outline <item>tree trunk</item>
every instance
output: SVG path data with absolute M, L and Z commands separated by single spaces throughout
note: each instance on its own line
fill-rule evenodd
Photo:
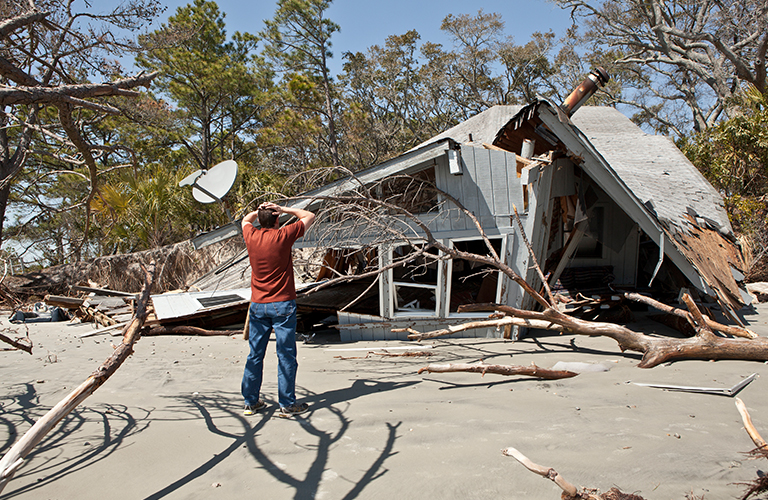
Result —
M 705 319 L 698 314 L 696 337 L 682 339 L 652 337 L 612 323 L 586 321 L 566 315 L 551 307 L 542 312 L 522 310 L 499 304 L 474 304 L 460 307 L 460 312 L 475 311 L 500 311 L 520 321 L 529 321 L 538 328 L 559 330 L 579 335 L 594 336 L 605 336 L 615 340 L 622 351 L 628 350 L 643 353 L 643 358 L 637 367 L 650 368 L 669 361 L 689 359 L 718 360 L 722 359 L 768 361 L 768 338 L 728 338 L 715 336 L 709 328 Z M 423 333 L 414 332 L 407 337 L 412 340 L 421 340 L 449 334 L 462 330 L 459 326 L 446 329 Z M 689 309 L 696 309 L 691 300 L 688 304 Z M 476 322 L 475 324 L 486 326 L 485 322 Z M 495 320 L 502 324 L 506 318 Z

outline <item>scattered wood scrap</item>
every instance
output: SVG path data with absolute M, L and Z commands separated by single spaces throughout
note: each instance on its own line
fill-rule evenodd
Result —
M 86 297 L 73 297 L 53 295 L 45 296 L 44 301 L 48 306 L 65 308 L 72 312 L 83 322 L 93 321 L 104 327 L 114 326 L 128 321 L 132 318 L 134 311 L 135 294 L 92 288 L 87 288 L 90 292 Z
M 482 376 L 486 373 L 493 373 L 506 376 L 521 375 L 525 375 L 550 380 L 554 380 L 573 377 L 579 374 L 571 371 L 544 369 L 532 364 L 530 366 L 486 364 L 482 361 L 478 363 L 468 364 L 464 363 L 448 364 L 432 364 L 418 370 L 418 374 L 425 372 L 433 373 L 466 372 L 481 373 Z
M 130 298 L 96 295 L 92 293 L 85 300 L 83 304 L 80 308 L 81 312 L 103 326 L 108 326 L 127 321 L 133 316 L 133 300 Z
M 428 357 L 433 355 L 433 353 L 424 351 L 414 351 L 396 354 L 396 353 L 370 351 L 364 356 L 347 357 L 339 356 L 334 356 L 335 359 L 349 360 L 352 359 L 366 359 L 374 355 L 385 357 Z
M 519 451 L 511 447 L 502 450 L 502 455 L 513 457 L 520 463 L 529 470 L 541 476 L 551 480 L 563 491 L 561 498 L 563 500 L 644 500 L 644 498 L 638 495 L 624 493 L 614 487 L 602 494 L 598 494 L 598 490 L 583 488 L 580 492 L 578 488 L 565 479 L 553 468 L 542 466 L 533 462 Z

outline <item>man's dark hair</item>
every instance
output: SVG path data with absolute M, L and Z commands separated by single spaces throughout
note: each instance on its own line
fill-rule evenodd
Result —
M 279 216 L 278 213 L 270 209 L 258 209 L 258 220 L 262 228 L 274 228 L 276 222 Z

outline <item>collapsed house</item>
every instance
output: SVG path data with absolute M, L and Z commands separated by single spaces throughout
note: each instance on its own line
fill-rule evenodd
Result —
M 445 198 L 455 198 L 476 218 L 501 260 L 536 289 L 542 285 L 519 231 L 515 210 L 550 286 L 572 297 L 591 297 L 606 305 L 621 300 L 617 292 L 627 290 L 644 292 L 670 302 L 684 286 L 698 291 L 702 300 L 716 304 L 732 321 L 741 324 L 737 313 L 749 300 L 739 286 L 743 264 L 721 197 L 668 137 L 647 134 L 614 108 L 581 106 L 591 93 L 589 87 L 608 76 L 597 70 L 581 85 L 561 107 L 543 97 L 525 106 L 494 106 L 395 158 L 302 195 L 293 205 L 320 213 L 331 200 L 362 186 L 377 186 L 377 196 L 403 205 L 427 227 L 434 238 L 465 252 L 489 253 L 479 230 L 468 214 L 451 206 Z M 527 310 L 536 306 L 517 284 L 498 270 L 469 261 L 432 259 L 386 270 L 376 278 L 343 284 L 299 297 L 299 311 L 312 319 L 334 314 L 342 340 L 405 339 L 407 334 L 391 331 L 400 327 L 423 331 L 467 322 L 478 315 L 457 312 L 460 305 L 493 302 Z M 350 226 L 340 231 L 335 220 L 320 218 L 296 248 L 327 248 L 321 273 L 303 280 L 316 283 L 333 275 L 354 274 L 367 266 L 384 268 L 418 247 L 419 227 L 412 227 L 409 237 L 400 242 Z M 249 274 L 247 258 L 213 272 L 195 285 L 204 290 L 225 290 L 237 283 L 247 290 Z M 397 197 L 404 188 L 394 180 L 403 174 L 436 185 L 437 191 Z M 489 328 L 461 332 L 465 336 L 517 338 L 520 332 Z

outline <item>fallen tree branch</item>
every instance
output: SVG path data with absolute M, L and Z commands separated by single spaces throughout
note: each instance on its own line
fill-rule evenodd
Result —
M 28 337 L 25 339 L 29 342 L 20 342 L 4 335 L 0 332 L 0 340 L 12 346 L 17 349 L 24 351 L 32 355 L 32 344 Z
M 641 496 L 633 494 L 622 493 L 618 488 L 613 487 L 607 492 L 600 495 L 593 494 L 592 491 L 597 492 L 598 490 L 594 490 L 582 488 L 581 492 L 572 484 L 566 480 L 553 468 L 542 466 L 533 462 L 518 450 L 512 447 L 501 450 L 503 455 L 513 457 L 520 463 L 530 471 L 553 481 L 563 492 L 561 496 L 561 500 L 645 500 Z
M 598 498 L 590 496 L 586 497 L 579 495 L 577 487 L 566 480 L 556 471 L 552 468 L 539 465 L 533 462 L 515 448 L 510 447 L 502 450 L 503 455 L 515 458 L 516 460 L 529 470 L 554 482 L 557 486 L 561 488 L 563 492 L 563 499 Z
M 746 406 L 741 399 L 737 397 L 735 400 L 735 404 L 742 418 L 743 424 L 747 433 L 757 448 L 765 454 L 768 450 L 765 449 L 768 445 L 754 426 L 752 422 Z
M 505 316 L 499 319 L 470 322 L 459 325 L 451 325 L 444 329 L 436 330 L 428 332 L 419 332 L 409 327 L 392 329 L 393 332 L 409 332 L 408 340 L 420 341 L 441 336 L 448 335 L 467 330 L 480 328 L 491 327 L 499 328 L 503 326 L 518 326 L 536 329 L 545 329 L 559 331 L 564 331 L 563 327 L 548 321 L 520 318 L 509 316 Z
M 243 332 L 240 330 L 209 330 L 197 327 L 184 325 L 177 326 L 170 326 L 172 327 L 160 326 L 146 329 L 142 332 L 142 336 L 178 335 L 216 336 L 224 336 L 239 335 Z
M 155 266 L 153 261 L 146 271 L 145 284 L 137 305 L 137 310 L 132 320 L 124 329 L 122 343 L 116 347 L 111 356 L 88 377 L 85 381 L 38 420 L 0 460 L 0 493 L 10 480 L 15 472 L 22 465 L 25 458 L 55 425 L 101 386 L 122 364 L 133 351 L 133 345 L 138 339 L 148 313 L 147 308 L 152 283 L 154 278 Z
M 508 376 L 519 375 L 525 375 L 550 380 L 554 380 L 573 377 L 579 374 L 574 372 L 563 370 L 553 370 L 540 368 L 534 364 L 527 366 L 486 364 L 482 362 L 471 364 L 462 363 L 448 364 L 431 364 L 418 370 L 418 374 L 425 372 L 433 373 L 466 372 L 480 373 L 483 375 L 486 373 L 491 373 Z
M 752 423 L 751 418 L 745 405 L 741 399 L 735 397 L 735 404 L 742 418 L 743 424 L 747 433 L 754 443 L 756 448 L 750 452 L 750 455 L 768 458 L 768 450 L 766 443 Z M 764 475 L 758 475 L 758 477 L 749 483 L 738 483 L 748 486 L 748 488 L 741 500 L 746 500 L 755 495 L 768 491 L 768 478 Z
M 434 354 L 430 352 L 421 351 L 401 353 L 399 354 L 383 352 L 378 352 L 370 351 L 364 356 L 348 357 L 338 356 L 334 356 L 335 359 L 347 360 L 356 359 L 368 359 L 372 355 L 376 355 L 384 357 L 428 357 Z
M 688 359 L 721 360 L 726 359 L 768 361 L 768 338 L 762 337 L 751 339 L 718 337 L 700 327 L 695 337 L 683 339 L 652 337 L 617 324 L 602 322 L 594 322 L 575 318 L 563 313 L 552 307 L 542 311 L 527 311 L 500 304 L 472 304 L 459 307 L 459 312 L 478 311 L 498 311 L 514 317 L 556 324 L 565 331 L 573 334 L 591 336 L 605 336 L 617 341 L 622 352 L 627 350 L 643 353 L 643 358 L 637 367 L 650 368 L 669 361 Z M 426 338 L 437 336 L 435 331 L 422 334 Z
M 542 282 L 543 287 L 546 292 L 551 306 L 557 303 L 556 302 L 548 282 L 539 264 L 535 254 L 526 234 L 521 220 L 518 213 L 517 207 L 513 203 L 513 209 L 514 219 L 516 220 L 520 236 L 528 250 L 533 265 Z
M 690 316 L 689 312 L 682 309 L 672 307 L 640 294 L 636 293 L 623 293 L 624 297 L 629 300 L 647 305 L 659 310 L 685 319 L 690 321 Z M 758 338 L 757 334 L 748 329 L 735 326 L 723 325 L 705 316 L 704 320 L 710 329 L 738 337 L 749 338 Z

